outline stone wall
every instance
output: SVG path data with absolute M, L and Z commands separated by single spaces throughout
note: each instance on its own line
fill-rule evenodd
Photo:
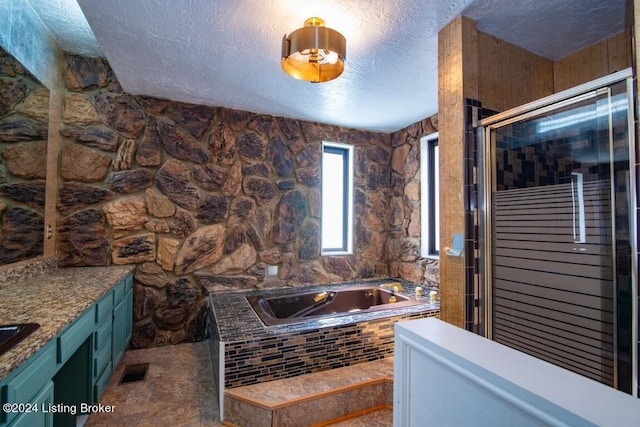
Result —
M 391 195 L 389 207 L 390 230 L 389 259 L 389 272 L 391 277 L 398 277 L 411 282 L 421 283 L 429 287 L 439 287 L 439 260 L 421 258 L 421 191 L 420 168 L 420 139 L 424 136 L 437 132 L 438 127 L 437 116 L 433 116 L 391 134 L 392 157 L 391 164 Z
M 136 264 L 134 347 L 146 347 L 203 338 L 207 292 L 301 285 L 394 275 L 433 284 L 431 267 L 419 257 L 419 137 L 434 130 L 429 120 L 390 135 L 231 110 L 135 96 L 124 93 L 105 60 L 67 56 L 58 202 L 59 263 L 61 267 L 121 264 Z M 355 205 L 354 254 L 350 256 L 321 257 L 319 242 L 320 218 L 319 165 L 323 140 L 355 145 Z M 278 265 L 278 277 L 265 276 L 268 265 Z
M 11 55 L 0 47 L 0 149 L 2 157 L 0 164 L 0 265 L 13 263 L 42 255 L 44 247 L 44 220 L 45 198 L 46 160 L 49 106 L 49 90 L 39 82 Z

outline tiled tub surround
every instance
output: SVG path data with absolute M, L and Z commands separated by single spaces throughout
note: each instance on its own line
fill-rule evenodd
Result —
M 425 303 L 409 307 L 313 319 L 290 325 L 264 326 L 245 298 L 250 295 L 280 296 L 284 294 L 310 290 L 315 291 L 342 289 L 346 287 L 366 285 L 376 286 L 388 282 L 399 282 L 404 287 L 402 294 L 415 296 L 415 284 L 397 279 L 377 279 L 364 281 L 283 289 L 258 290 L 254 291 L 209 294 L 210 308 L 208 320 L 210 347 L 215 375 L 220 387 L 221 397 L 224 389 L 263 382 L 385 358 L 393 355 L 393 324 L 400 320 L 439 316 L 439 301 L 429 302 L 429 288 L 419 299 Z
M 6 378 L 8 374 L 34 354 L 101 297 L 118 282 L 132 271 L 132 266 L 115 266 L 113 267 L 91 267 L 52 269 L 43 274 L 20 281 L 4 284 L 0 288 L 0 324 L 37 323 L 41 326 L 10 350 L 0 355 L 0 381 Z

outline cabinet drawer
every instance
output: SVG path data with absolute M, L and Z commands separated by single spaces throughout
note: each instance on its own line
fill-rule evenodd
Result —
M 105 368 L 111 361 L 111 344 L 100 350 L 94 358 L 94 378 L 99 377 L 104 373 Z
M 95 341 L 94 348 L 96 352 L 100 352 L 104 348 L 111 345 L 112 333 L 112 323 L 111 318 L 99 326 L 96 332 L 95 337 Z
M 109 361 L 107 365 L 97 381 L 96 382 L 94 388 L 94 402 L 98 402 L 102 395 L 111 377 L 112 363 Z
M 114 298 L 113 300 L 113 292 L 109 291 L 105 296 L 97 302 L 96 307 L 96 318 L 95 320 L 98 325 L 108 318 L 111 318 L 112 314 Z
M 89 311 L 85 312 L 80 318 L 64 331 L 58 339 L 58 363 L 64 364 L 75 351 L 91 334 L 94 330 L 95 324 L 94 306 Z
M 42 352 L 32 357 L 21 372 L 5 386 L 6 388 L 3 392 L 3 402 L 14 403 L 28 403 L 32 402 L 35 395 L 49 381 L 56 371 L 56 347 L 51 342 L 44 347 Z M 4 422 L 5 417 L 11 419 L 17 414 L 7 414 L 3 411 L 0 415 Z

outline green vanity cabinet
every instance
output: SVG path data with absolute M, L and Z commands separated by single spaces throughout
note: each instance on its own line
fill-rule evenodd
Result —
M 76 416 L 80 414 L 80 404 L 90 404 L 98 402 L 131 338 L 133 302 L 132 275 L 128 274 L 97 301 L 3 380 L 0 384 L 0 396 L 2 404 L 13 403 L 21 406 L 14 411 L 0 411 L 0 427 L 14 427 L 19 426 L 38 427 L 43 426 L 52 427 L 75 426 Z M 77 408 L 77 413 L 56 413 L 56 407 Z

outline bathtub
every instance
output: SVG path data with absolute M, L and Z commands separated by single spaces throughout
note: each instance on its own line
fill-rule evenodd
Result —
M 259 318 L 266 326 L 281 325 L 303 322 L 314 319 L 347 315 L 400 308 L 423 304 L 424 302 L 401 293 L 373 286 L 359 286 L 342 289 L 330 290 L 317 290 L 304 292 L 294 291 L 290 294 L 274 296 L 256 295 L 246 296 L 247 300 Z

